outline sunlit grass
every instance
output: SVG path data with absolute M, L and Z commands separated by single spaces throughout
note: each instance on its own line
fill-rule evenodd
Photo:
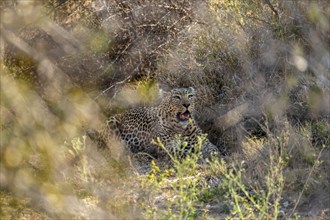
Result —
M 0 118 L 0 217 L 4 219 L 236 219 L 329 218 L 329 192 L 330 142 L 329 103 L 330 95 L 328 69 L 329 3 L 325 1 L 226 1 L 222 0 L 202 1 L 89 1 L 1 1 L 0 6 L 0 78 L 1 92 Z M 159 88 L 194 86 L 198 92 L 196 120 L 214 143 L 221 149 L 228 149 L 229 154 L 203 164 L 200 160 L 200 144 L 196 145 L 195 154 L 182 158 L 179 151 L 167 152 L 168 158 L 153 158 L 144 154 L 133 155 L 114 140 L 108 153 L 100 151 L 85 135 L 86 128 L 99 128 L 107 116 L 135 106 L 157 104 Z M 155 139 L 156 143 L 166 152 L 167 148 Z

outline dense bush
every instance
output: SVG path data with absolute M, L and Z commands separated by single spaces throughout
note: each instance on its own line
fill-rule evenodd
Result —
M 23 1 L 1 1 L 0 45 L 1 49 L 1 132 L 0 215 L 6 218 L 87 218 L 183 218 L 252 218 L 275 219 L 279 217 L 290 218 L 295 216 L 328 217 L 330 208 L 330 175 L 327 169 L 330 165 L 330 118 L 329 33 L 330 6 L 327 0 L 310 1 L 246 0 L 167 0 L 111 1 L 91 0 L 75 1 L 71 0 Z M 107 162 L 84 135 L 86 128 L 98 128 L 106 116 L 140 105 L 153 105 L 158 99 L 158 90 L 192 85 L 198 92 L 196 121 L 223 154 L 223 160 L 198 167 L 194 157 L 180 162 L 174 160 L 171 168 L 159 161 L 150 163 L 141 155 L 132 155 L 119 144 L 114 142 L 112 160 Z

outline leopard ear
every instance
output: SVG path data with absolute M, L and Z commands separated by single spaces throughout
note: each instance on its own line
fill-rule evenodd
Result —
M 194 88 L 193 87 L 189 87 L 189 89 L 190 89 L 192 93 L 196 93 Z

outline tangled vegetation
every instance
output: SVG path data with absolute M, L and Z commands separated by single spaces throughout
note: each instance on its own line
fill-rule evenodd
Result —
M 68 0 L 13 0 L 0 3 L 1 126 L 0 139 L 0 219 L 298 219 L 302 218 L 325 219 L 330 218 L 330 52 L 329 48 L 330 24 L 330 3 L 326 0 L 303 1 L 293 0 L 142 0 L 135 1 Z M 199 165 L 197 153 L 182 160 L 171 154 L 171 161 L 152 160 L 146 155 L 128 153 L 120 143 L 113 141 L 111 160 L 106 160 L 85 135 L 86 128 L 98 128 L 108 116 L 136 106 L 150 106 L 158 102 L 158 90 L 193 86 L 197 92 L 196 120 L 211 141 L 223 154 L 221 159 Z M 200 152 L 197 144 L 195 152 Z

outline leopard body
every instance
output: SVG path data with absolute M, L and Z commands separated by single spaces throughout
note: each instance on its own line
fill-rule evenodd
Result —
M 195 90 L 191 87 L 187 88 L 179 88 L 173 89 L 165 95 L 158 106 L 152 107 L 144 107 L 132 109 L 120 114 L 111 117 L 106 121 L 106 125 L 98 132 L 89 132 L 89 136 L 93 139 L 98 141 L 100 149 L 111 145 L 107 137 L 111 134 L 114 134 L 122 140 L 130 151 L 134 153 L 143 152 L 147 153 L 155 157 L 159 157 L 169 153 L 178 152 L 182 155 L 186 155 L 194 152 L 194 146 L 199 143 L 201 144 L 201 151 L 204 158 L 208 158 L 214 154 L 219 154 L 217 147 L 210 142 L 207 138 L 201 138 L 203 135 L 202 131 L 196 123 L 194 119 L 194 110 L 196 97 Z M 167 152 L 154 141 L 158 139 L 168 151 Z

